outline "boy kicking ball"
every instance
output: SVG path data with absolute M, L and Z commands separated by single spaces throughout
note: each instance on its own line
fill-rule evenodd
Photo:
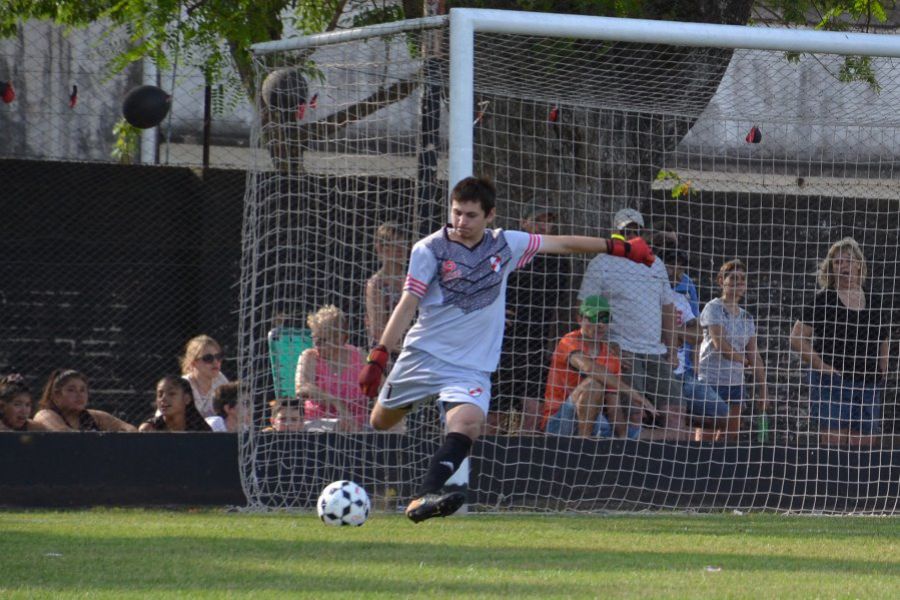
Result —
M 628 241 L 580 236 L 549 236 L 488 228 L 495 217 L 496 190 L 487 179 L 471 177 L 461 180 L 451 192 L 451 224 L 417 242 L 412 250 L 403 292 L 377 345 L 371 351 L 359 378 L 360 388 L 369 397 L 379 396 L 370 416 L 370 423 L 376 430 L 388 430 L 400 422 L 416 403 L 436 394 L 446 417 L 447 437 L 433 456 L 421 486 L 404 512 L 415 523 L 434 517 L 452 515 L 466 502 L 465 493 L 457 491 L 441 494 L 440 490 L 464 460 L 484 427 L 490 399 L 490 375 L 498 366 L 505 323 L 505 294 L 507 278 L 512 271 L 526 265 L 538 254 L 591 254 L 606 253 L 649 265 L 655 260 L 651 250 L 640 237 Z M 406 331 L 418 309 L 419 317 L 407 333 L 399 356 L 384 385 L 380 385 L 391 351 L 400 347 L 402 332 Z

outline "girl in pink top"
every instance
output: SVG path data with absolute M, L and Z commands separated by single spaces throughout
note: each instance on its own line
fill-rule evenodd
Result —
M 311 331 L 314 346 L 304 351 L 299 358 L 296 374 L 296 387 L 298 395 L 305 399 L 305 420 L 310 421 L 326 418 L 337 418 L 337 429 L 343 431 L 355 431 L 364 427 L 368 420 L 369 409 L 368 402 L 359 389 L 358 376 L 365 363 L 364 355 L 360 349 L 348 343 L 346 317 L 340 309 L 332 305 L 328 305 L 308 316 L 307 323 Z

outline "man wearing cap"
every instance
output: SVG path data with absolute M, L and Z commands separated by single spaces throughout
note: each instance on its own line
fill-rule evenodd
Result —
M 657 258 L 648 270 L 622 268 L 598 255 L 590 261 L 584 275 L 578 297 L 582 301 L 590 296 L 601 295 L 607 298 L 615 318 L 610 324 L 609 339 L 621 349 L 624 379 L 651 400 L 659 411 L 664 429 L 648 432 L 642 438 L 677 440 L 688 439 L 690 435 L 683 408 L 681 386 L 673 377 L 672 368 L 677 360 L 674 339 L 674 312 L 668 275 L 663 261 Z M 623 239 L 646 235 L 643 216 L 634 208 L 623 208 L 616 213 L 613 220 L 614 238 Z
M 604 296 L 594 295 L 583 300 L 579 307 L 579 328 L 563 336 L 554 351 L 547 383 L 541 426 L 548 434 L 605 437 L 638 437 L 641 427 L 627 427 L 631 406 L 655 413 L 652 404 L 638 392 L 619 378 L 620 363 L 616 350 L 607 343 L 609 324 L 612 319 L 609 303 Z M 619 391 L 626 398 L 628 402 L 620 402 Z
M 496 400 L 492 404 L 488 419 L 489 431 L 499 432 L 513 411 L 521 411 L 521 434 L 536 433 L 549 363 L 555 342 L 570 328 L 569 307 L 571 303 L 571 257 L 563 255 L 545 255 L 542 260 L 531 262 L 527 267 L 515 270 L 509 277 L 507 291 L 507 324 L 500 364 L 496 374 Z M 557 213 L 550 209 L 532 206 L 520 221 L 521 229 L 531 234 L 545 236 L 556 234 Z M 510 433 L 515 428 L 510 424 Z

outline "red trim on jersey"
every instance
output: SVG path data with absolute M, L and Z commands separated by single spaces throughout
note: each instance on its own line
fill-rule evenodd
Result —
M 536 234 L 529 234 L 529 241 L 525 251 L 515 267 L 517 268 L 521 268 L 531 262 L 541 246 L 541 236 Z
M 424 297 L 427 291 L 427 284 L 414 278 L 413 276 L 408 274 L 404 286 L 404 290 L 407 291 L 420 298 Z

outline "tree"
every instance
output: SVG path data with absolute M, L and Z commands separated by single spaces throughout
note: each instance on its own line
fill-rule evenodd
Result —
M 342 27 L 372 24 L 422 16 L 424 1 L 418 0 L 207 0 L 6 0 L 0 7 L 0 37 L 12 36 L 21 22 L 28 19 L 44 19 L 75 28 L 103 19 L 127 31 L 133 45 L 110 65 L 113 70 L 119 70 L 134 62 L 149 58 L 162 68 L 168 67 L 176 58 L 183 65 L 198 68 L 210 82 L 220 82 L 231 65 L 250 98 L 254 93 L 249 47 L 254 43 L 279 39 L 288 31 L 306 34 L 331 31 Z M 552 0 L 448 0 L 447 7 L 464 6 L 608 16 L 640 17 L 702 22 L 746 22 L 750 0 L 575 0 L 556 2 Z M 754 3 L 762 10 L 787 24 L 804 24 L 818 17 L 817 27 L 824 29 L 865 28 L 886 20 L 885 2 L 877 0 L 772 0 Z

